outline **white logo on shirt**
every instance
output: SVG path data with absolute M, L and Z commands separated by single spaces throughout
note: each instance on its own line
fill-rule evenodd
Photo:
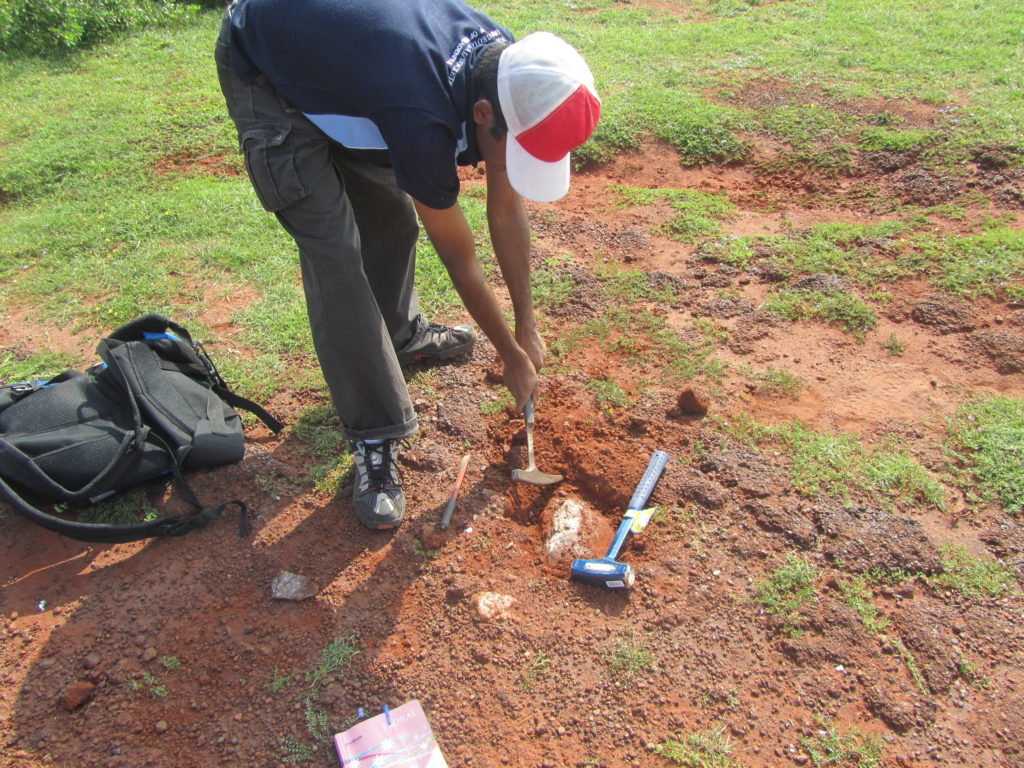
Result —
M 458 74 L 462 70 L 473 51 L 482 46 L 498 40 L 505 40 L 504 36 L 500 30 L 496 29 L 488 31 L 484 28 L 480 28 L 461 38 L 458 44 L 446 61 L 446 65 L 448 69 L 448 84 L 452 86 Z

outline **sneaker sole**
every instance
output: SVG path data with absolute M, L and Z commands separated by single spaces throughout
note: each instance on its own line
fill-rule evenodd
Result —
M 422 353 L 409 356 L 398 356 L 400 365 L 405 365 L 418 362 L 446 361 L 472 351 L 475 344 L 475 339 L 469 343 L 456 348 L 452 348 L 438 354 L 432 354 Z
M 369 530 L 379 531 L 396 529 L 401 523 L 401 521 L 395 522 L 373 523 L 368 523 L 361 519 L 357 517 L 362 525 Z
M 388 530 L 396 528 L 404 521 L 404 513 L 398 520 L 375 517 L 368 520 L 361 516 L 357 509 L 356 516 L 359 522 L 366 528 L 370 530 Z

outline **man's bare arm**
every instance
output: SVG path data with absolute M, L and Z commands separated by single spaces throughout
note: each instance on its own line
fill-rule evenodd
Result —
M 532 298 L 530 270 L 530 232 L 521 198 L 510 185 L 503 163 L 490 162 L 487 166 L 487 211 L 490 234 L 496 257 L 512 301 L 515 320 L 515 337 L 520 346 L 526 351 L 538 371 L 544 366 L 546 349 L 538 333 Z
M 477 258 L 474 238 L 461 209 L 457 204 L 447 209 L 435 209 L 415 201 L 416 208 L 426 231 L 467 310 L 494 345 L 503 362 L 505 383 L 515 399 L 517 409 L 522 410 L 530 397 L 536 394 L 537 376 L 532 357 L 520 344 L 507 326 L 496 298 L 487 282 Z

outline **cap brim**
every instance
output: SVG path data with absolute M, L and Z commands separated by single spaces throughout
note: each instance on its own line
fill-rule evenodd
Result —
M 512 186 L 523 197 L 536 202 L 552 202 L 566 196 L 570 185 L 570 157 L 568 153 L 560 160 L 553 162 L 546 162 L 538 159 L 525 150 L 510 133 L 507 134 L 506 161 L 507 172 Z

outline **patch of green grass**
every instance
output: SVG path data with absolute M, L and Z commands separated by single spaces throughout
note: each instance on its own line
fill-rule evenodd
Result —
M 149 501 L 146 488 L 138 487 L 98 503 L 82 508 L 78 513 L 76 520 L 81 523 L 107 525 L 133 525 L 156 520 L 160 515 L 158 511 Z
M 568 257 L 546 257 L 539 268 L 532 270 L 531 277 L 531 284 L 532 294 L 535 306 L 539 309 L 561 307 L 572 297 L 575 287 L 574 281 L 570 275 L 566 273 L 565 268 L 568 263 Z
M 585 144 L 573 151 L 571 157 L 574 168 L 578 170 L 593 164 L 609 162 L 619 155 L 638 151 L 641 147 L 640 140 L 644 132 L 639 119 L 634 115 L 606 113 L 602 117 L 592 136 Z
M 631 405 L 632 401 L 628 394 L 615 382 L 606 378 L 593 378 L 587 384 L 587 388 L 594 397 L 598 407 L 602 411 L 611 412 L 618 408 L 625 408 Z
M 852 150 L 848 147 L 840 145 L 821 148 L 787 149 L 770 158 L 758 163 L 758 170 L 765 174 L 795 174 L 800 176 L 815 175 L 830 179 L 853 175 L 856 169 Z
M 959 677 L 972 687 L 978 689 L 983 689 L 991 685 L 991 681 L 988 677 L 981 673 L 978 664 L 962 656 L 957 664 L 957 670 Z
M 654 343 L 653 352 L 659 360 L 663 360 L 665 369 L 675 382 L 688 381 L 701 377 L 714 381 L 720 381 L 727 369 L 727 364 L 715 355 L 718 340 L 717 332 L 708 332 L 708 328 L 700 329 L 695 322 L 694 329 L 696 333 L 683 335 L 673 330 L 660 318 L 650 316 L 643 319 Z
M 909 673 L 922 694 L 928 695 L 930 691 L 914 655 L 906 646 L 900 637 L 893 635 L 887 635 L 882 638 L 891 645 L 896 651 L 907 667 Z
M 629 364 L 639 364 L 650 357 L 661 362 L 661 370 L 672 383 L 704 377 L 714 381 L 720 380 L 727 367 L 726 363 L 715 356 L 717 339 L 695 327 L 692 332 L 683 334 L 669 327 L 665 319 L 634 307 L 611 304 L 601 316 L 590 320 L 555 341 L 550 348 L 553 358 L 563 364 L 575 349 L 586 341 L 595 340 L 607 355 L 623 354 Z
M 412 543 L 413 550 L 419 560 L 419 565 L 421 569 L 425 567 L 440 554 L 442 548 L 433 549 L 429 548 L 419 539 L 414 539 Z
M 943 547 L 941 551 L 943 568 L 941 573 L 929 578 L 929 583 L 940 588 L 950 589 L 958 592 L 969 598 L 999 598 L 1008 592 L 1016 582 L 1016 577 L 1013 571 L 998 560 L 987 556 L 978 556 L 970 554 L 964 547 L 950 544 Z
M 746 445 L 774 444 L 783 447 L 790 460 L 789 478 L 795 489 L 804 496 L 834 495 L 849 500 L 852 491 L 879 495 L 912 505 L 927 504 L 942 508 L 945 504 L 945 493 L 941 483 L 903 449 L 888 443 L 872 450 L 865 448 L 855 435 L 826 433 L 812 429 L 798 420 L 769 425 L 754 420 L 748 414 L 737 413 L 727 422 L 719 419 L 718 428 Z
M 698 247 L 698 254 L 703 258 L 722 262 L 744 269 L 759 261 L 769 264 L 773 272 L 788 279 L 801 275 L 828 274 L 846 279 L 867 287 L 895 279 L 908 271 L 897 263 L 896 257 L 904 246 L 903 238 L 909 226 L 896 220 L 864 224 L 841 222 L 823 222 L 799 232 L 757 237 L 732 237 L 705 241 Z
M 361 652 L 355 635 L 350 635 L 333 640 L 322 650 L 320 660 L 316 668 L 307 674 L 306 678 L 311 688 L 329 683 L 336 675 L 349 667 L 353 658 Z
M 306 368 L 289 366 L 281 357 L 273 354 L 261 354 L 250 357 L 231 352 L 224 352 L 217 350 L 214 364 L 231 389 L 241 395 L 258 402 L 266 402 L 285 381 L 290 386 L 316 389 L 324 386 L 322 376 L 318 369 L 314 370 L 311 359 Z
M 755 369 L 748 366 L 741 367 L 741 373 L 753 383 L 756 392 L 770 395 L 774 394 L 796 399 L 806 383 L 803 378 L 784 369 L 776 369 L 770 365 L 764 369 Z
M 796 615 L 802 606 L 816 599 L 814 583 L 817 576 L 816 570 L 808 561 L 793 553 L 787 553 L 786 563 L 774 571 L 768 579 L 758 585 L 755 599 L 768 614 L 780 616 L 786 620 L 786 630 L 793 634 L 798 634 L 799 630 L 796 623 Z
M 334 464 L 328 463 L 314 467 L 309 476 L 316 492 L 331 495 L 337 494 L 350 480 L 355 466 L 353 456 L 349 453 L 345 453 Z
M 609 300 L 630 305 L 636 302 L 653 299 L 653 291 L 647 274 L 641 270 L 629 268 L 614 260 L 599 260 L 595 266 L 595 273 L 600 281 L 603 293 Z
M 314 462 L 308 477 L 318 491 L 334 494 L 347 481 L 354 467 L 354 461 L 350 451 L 348 442 L 343 435 L 336 411 L 331 404 L 323 404 L 312 407 L 302 414 L 292 428 L 304 451 Z
M 688 734 L 680 740 L 672 739 L 666 741 L 657 747 L 656 753 L 678 766 L 685 768 L 730 768 L 735 764 L 730 755 L 732 751 L 732 745 L 724 726 Z
M 695 256 L 707 261 L 724 263 L 740 269 L 747 269 L 759 258 L 757 248 L 762 239 L 749 236 L 739 236 L 730 235 L 715 239 L 710 238 L 703 240 L 699 243 L 695 252 Z
M 490 417 L 499 415 L 505 413 L 513 408 L 515 404 L 515 400 L 510 391 L 506 388 L 496 388 L 494 392 L 495 398 L 482 402 L 480 408 L 482 413 L 486 416 Z
M 849 131 L 852 123 L 851 117 L 838 112 L 827 105 L 816 103 L 783 103 L 770 110 L 763 111 L 760 116 L 759 124 L 762 131 L 789 144 L 792 148 L 805 149 L 814 148 L 825 142 L 835 144 Z
M 993 397 L 970 401 L 960 407 L 948 426 L 947 449 L 962 463 L 967 475 L 960 483 L 973 500 L 982 502 L 999 501 L 1010 514 L 1024 513 L 1024 400 L 1005 397 Z
M 0 384 L 10 384 L 47 379 L 77 365 L 77 361 L 74 356 L 68 353 L 46 351 L 32 354 L 18 360 L 12 351 L 0 352 Z
M 842 291 L 827 293 L 816 291 L 801 291 L 785 290 L 768 298 L 763 305 L 764 310 L 792 320 L 815 320 L 837 326 L 860 341 L 864 340 L 866 333 L 877 326 L 877 316 L 873 310 L 854 294 Z
M 620 642 L 610 649 L 608 660 L 609 665 L 618 677 L 628 680 L 633 680 L 649 673 L 654 669 L 656 662 L 656 657 L 647 645 L 640 641 L 630 639 Z
M 726 419 L 718 414 L 709 414 L 708 419 L 719 431 L 730 438 L 750 447 L 755 447 L 773 440 L 776 433 L 776 428 L 758 421 L 745 412 L 739 412 Z M 703 443 L 699 440 L 695 446 L 694 456 L 698 460 L 703 453 Z M 728 440 L 723 437 L 722 444 L 727 444 Z M 696 446 L 700 446 L 701 451 L 696 451 Z
M 729 328 L 711 318 L 698 316 L 693 318 L 692 322 L 692 326 L 695 331 L 709 343 L 718 345 L 723 344 L 728 344 L 731 338 L 731 332 Z M 726 298 L 726 292 L 720 290 L 719 294 L 722 298 Z
M 422 313 L 433 322 L 463 322 L 465 311 L 446 269 L 425 234 L 421 233 L 417 247 L 416 278 L 415 283 Z M 498 269 L 490 242 L 486 222 L 486 201 L 473 197 L 460 197 L 460 206 L 470 228 L 475 234 L 477 245 L 477 254 L 486 275 L 493 276 Z
M 818 718 L 817 729 L 813 737 L 802 737 L 801 742 L 815 768 L 882 768 L 883 764 L 881 739 L 863 734 L 856 730 L 852 730 L 845 733 L 840 732 L 828 718 Z
M 923 502 L 941 509 L 945 507 L 945 492 L 941 483 L 937 480 L 918 462 L 905 452 L 892 448 L 884 448 L 869 452 L 863 470 L 868 486 L 889 497 L 895 497 L 911 503 Z
M 673 211 L 672 218 L 661 227 L 661 231 L 674 239 L 686 242 L 694 242 L 697 238 L 721 235 L 722 223 L 735 213 L 736 208 L 726 196 L 685 189 L 655 189 L 624 186 L 614 186 L 613 190 L 625 206 L 647 206 L 660 202 L 667 202 Z
M 150 26 L 165 25 L 191 17 L 198 6 L 164 2 L 147 2 L 143 0 L 121 0 L 114 2 L 103 0 L 82 0 L 72 3 L 55 0 L 41 0 L 31 3 L 23 3 L 16 0 L 1 0 L 0 5 L 0 49 L 8 55 L 14 54 L 58 57 L 71 51 L 89 46 L 123 32 Z
M 793 274 L 829 273 L 850 279 L 862 285 L 872 285 L 881 280 L 890 279 L 897 273 L 880 257 L 897 251 L 898 239 L 906 233 L 906 225 L 897 221 L 883 221 L 871 223 L 827 222 L 819 223 L 793 237 L 775 236 L 765 243 L 779 249 L 779 254 L 772 259 L 776 267 L 784 266 Z
M 318 750 L 315 745 L 311 745 L 299 740 L 292 736 L 288 735 L 280 738 L 279 743 L 281 752 L 280 759 L 282 763 L 307 763 L 311 761 L 316 757 Z
M 981 295 L 994 297 L 1024 295 L 1024 231 L 1003 226 L 999 226 L 974 234 L 937 234 L 929 232 L 919 234 L 912 242 L 916 249 L 902 258 L 902 264 L 907 268 L 929 275 L 936 287 L 953 294 L 974 297 Z
M 871 592 L 867 585 L 867 579 L 862 576 L 855 576 L 840 583 L 840 593 L 842 601 L 856 612 L 864 624 L 866 629 L 873 635 L 879 635 L 889 626 L 889 621 L 881 614 L 871 600 L 872 596 Z
M 864 573 L 865 578 L 872 583 L 879 584 L 896 585 L 917 579 L 925 578 L 925 574 L 921 572 L 912 572 L 899 568 L 892 569 L 877 567 L 872 567 Z
M 236 319 L 243 328 L 242 341 L 251 347 L 274 356 L 298 361 L 309 365 L 315 358 L 315 354 L 301 287 L 293 281 L 284 281 L 275 286 L 268 286 L 258 299 L 249 304 L 237 314 Z
M 864 450 L 853 435 L 835 435 L 814 431 L 798 421 L 776 427 L 772 435 L 788 449 L 792 464 L 790 478 L 798 492 L 810 496 L 816 496 L 822 492 L 845 494 L 849 488 L 857 487 L 857 464 L 863 464 Z
M 271 681 L 266 685 L 270 692 L 275 694 L 280 692 L 287 688 L 294 676 L 294 674 L 281 674 L 277 668 L 275 668 Z
M 741 114 L 733 110 L 709 103 L 698 97 L 685 105 L 674 105 L 665 110 L 669 117 L 669 121 L 655 126 L 654 133 L 675 148 L 683 165 L 694 166 L 715 163 L 725 164 L 742 161 L 750 156 L 751 146 L 736 133 L 746 125 Z
M 898 338 L 894 331 L 887 340 L 880 342 L 880 346 L 888 352 L 890 356 L 901 356 L 905 350 L 905 346 Z
M 862 149 L 869 151 L 878 151 L 901 152 L 918 151 L 937 141 L 942 136 L 939 132 L 923 129 L 901 129 L 884 126 L 866 128 L 861 135 L 859 144 Z
M 516 674 L 516 683 L 519 688 L 525 692 L 529 693 L 533 691 L 536 684 L 552 661 L 544 650 L 539 650 L 531 656 L 525 668 Z
M 151 673 L 147 671 L 143 671 L 139 678 L 132 677 L 129 682 L 133 690 L 145 690 L 152 698 L 165 698 L 170 694 L 165 684 L 158 683 L 156 677 Z
M 793 465 L 790 477 L 798 491 L 814 497 L 822 492 L 847 496 L 848 489 L 857 488 L 871 492 L 877 492 L 911 503 L 922 501 L 941 507 L 943 497 L 941 485 L 907 454 L 885 450 L 867 451 L 854 436 L 847 434 L 828 434 L 809 429 L 799 421 L 778 426 L 775 435 L 789 450 Z

